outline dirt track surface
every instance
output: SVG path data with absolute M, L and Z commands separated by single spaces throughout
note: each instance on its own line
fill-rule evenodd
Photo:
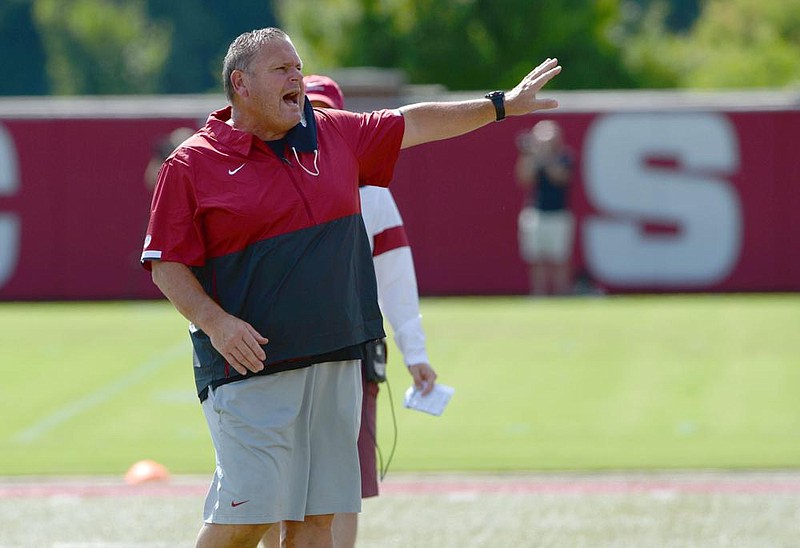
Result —
M 364 501 L 358 547 L 583 547 L 800 547 L 800 471 L 760 472 L 717 472 L 477 474 L 390 474 L 381 485 L 382 496 Z M 193 547 L 208 479 L 199 477 L 173 477 L 169 481 L 127 485 L 122 478 L 96 477 L 88 478 L 0 478 L 0 548 L 33 547 L 84 548 Z

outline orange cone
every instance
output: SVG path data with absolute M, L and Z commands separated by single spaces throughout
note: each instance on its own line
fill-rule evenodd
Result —
M 170 477 L 169 471 L 161 464 L 152 460 L 142 460 L 133 464 L 129 469 L 125 475 L 125 482 L 132 485 L 156 481 L 167 481 Z

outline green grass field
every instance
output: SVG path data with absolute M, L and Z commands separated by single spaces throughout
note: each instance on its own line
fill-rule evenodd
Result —
M 471 298 L 423 299 L 422 309 L 431 358 L 442 382 L 456 388 L 455 396 L 441 418 L 401 408 L 401 399 L 410 379 L 395 348 L 390 349 L 390 380 L 399 439 L 390 470 L 570 470 L 693 468 L 800 468 L 800 295 L 698 295 L 536 300 L 524 298 Z M 136 460 L 148 458 L 164 463 L 173 473 L 211 473 L 213 454 L 193 387 L 186 322 L 165 302 L 0 304 L 0 370 L 1 374 L 0 475 L 121 474 Z M 390 451 L 394 428 L 385 384 L 379 404 L 379 439 L 384 460 Z

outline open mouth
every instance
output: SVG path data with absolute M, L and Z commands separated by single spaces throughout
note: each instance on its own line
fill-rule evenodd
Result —
M 297 90 L 286 94 L 282 98 L 284 102 L 291 106 L 295 107 L 299 106 L 300 100 L 300 94 Z

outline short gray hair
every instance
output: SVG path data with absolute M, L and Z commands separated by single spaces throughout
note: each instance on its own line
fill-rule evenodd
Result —
M 224 90 L 229 101 L 232 101 L 234 94 L 230 80 L 232 72 L 236 70 L 246 71 L 258 52 L 262 45 L 276 39 L 291 41 L 285 32 L 275 27 L 268 27 L 247 32 L 237 37 L 230 45 L 223 61 L 222 77 Z

